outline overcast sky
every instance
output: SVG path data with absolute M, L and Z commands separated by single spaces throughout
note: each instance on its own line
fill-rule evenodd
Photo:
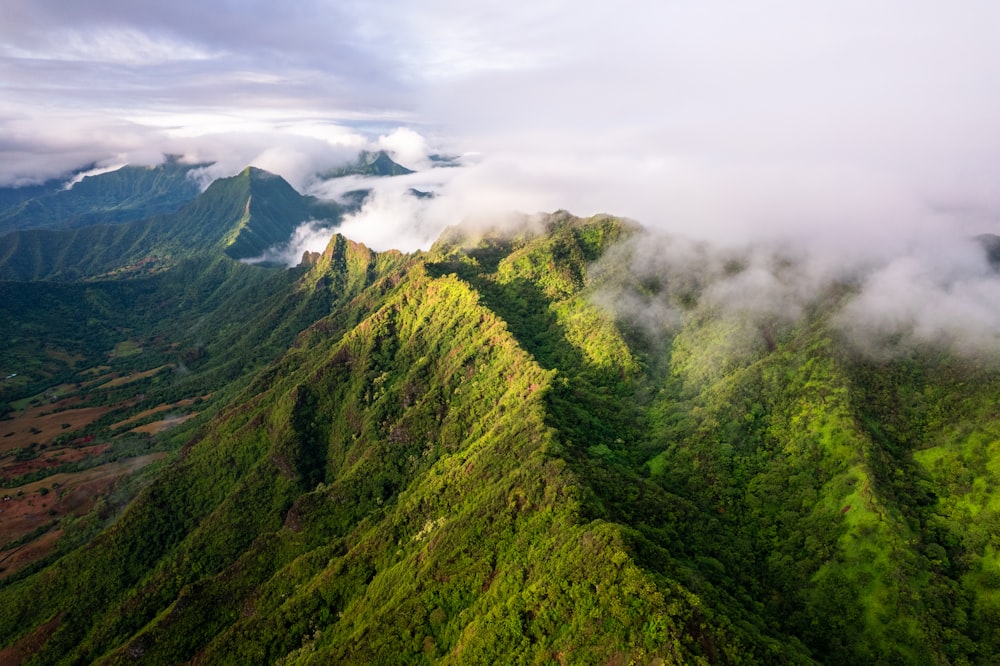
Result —
M 190 159 L 222 160 L 219 175 L 250 162 L 278 171 L 302 189 L 315 169 L 379 144 L 397 148 L 397 155 L 418 163 L 426 150 L 476 154 L 474 167 L 441 186 L 479 193 L 446 214 L 464 215 L 475 200 L 490 208 L 503 202 L 527 212 L 565 208 L 582 215 L 603 211 L 633 217 L 648 225 L 716 238 L 811 235 L 839 243 L 846 231 L 880 243 L 906 232 L 949 225 L 984 231 L 997 225 L 1000 159 L 1000 4 L 988 1 L 690 1 L 583 3 L 553 0 L 510 2 L 303 0 L 292 2 L 160 0 L 0 0 L 0 181 L 29 182 L 95 162 L 105 166 L 155 160 L 164 152 L 185 153 Z

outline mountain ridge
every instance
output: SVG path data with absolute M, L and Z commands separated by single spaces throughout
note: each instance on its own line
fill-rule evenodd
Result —
M 99 224 L 120 223 L 174 212 L 199 194 L 200 188 L 189 174 L 206 164 L 183 164 L 173 158 L 158 166 L 150 167 L 128 165 L 99 175 L 87 175 L 67 189 L 59 180 L 40 186 L 9 190 L 12 205 L 0 210 L 0 234 L 12 231 L 28 229 L 67 229 Z
M 110 275 L 124 268 L 126 274 L 162 270 L 182 257 L 206 253 L 223 253 L 236 260 L 259 255 L 272 246 L 288 239 L 298 225 L 316 216 L 323 216 L 334 221 L 339 220 L 340 208 L 335 204 L 300 195 L 282 177 L 248 166 L 238 175 L 217 180 L 192 201 L 174 214 L 112 225 L 95 225 L 69 230 L 32 230 L 11 232 L 5 236 L 5 248 L 0 254 L 0 279 L 17 281 L 53 279 L 66 281 Z
M 143 390 L 181 396 L 217 394 L 190 424 L 148 440 L 173 456 L 137 493 L 121 516 L 74 547 L 0 582 L 0 646 L 32 645 L 32 663 L 80 662 L 433 663 L 927 663 L 987 663 L 1000 647 L 1000 568 L 995 540 L 1000 488 L 993 480 L 1000 438 L 1000 372 L 928 346 L 904 355 L 873 359 L 849 344 L 833 320 L 852 286 L 834 285 L 793 319 L 720 308 L 702 274 L 637 275 L 634 251 L 652 241 L 639 225 L 609 215 L 580 219 L 562 210 L 504 230 L 452 227 L 425 253 L 376 252 L 339 234 L 295 269 L 276 271 L 239 264 L 223 251 L 193 257 L 157 275 L 89 285 L 60 285 L 54 303 L 86 292 L 112 329 L 140 326 L 145 314 L 186 319 L 144 332 L 150 369 L 169 360 L 178 366 Z M 201 205 L 239 223 L 266 202 L 302 203 L 264 172 L 250 170 L 218 186 Z M 633 302 L 670 305 L 672 326 L 651 328 L 610 304 Z M 86 431 L 115 448 L 123 441 L 96 426 Z M 244 231 L 236 224 L 211 248 L 223 249 Z M 109 388 L 105 400 L 132 398 L 137 390 Z M 730 278 L 752 269 L 735 259 L 724 267 Z M 121 319 L 136 300 L 136 319 Z M 147 290 L 138 301 L 123 289 Z

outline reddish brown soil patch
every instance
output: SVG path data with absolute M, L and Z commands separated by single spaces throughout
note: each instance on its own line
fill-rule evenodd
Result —
M 49 621 L 39 626 L 9 647 L 0 650 L 0 665 L 7 666 L 18 666 L 26 661 L 39 650 L 52 635 L 59 626 L 61 619 L 61 613 Z
M 80 516 L 90 511 L 99 497 L 107 494 L 119 479 L 166 455 L 159 452 L 103 465 L 76 473 L 61 473 L 15 488 L 10 488 L 0 491 L 0 559 L 12 554 L 5 546 L 66 515 Z M 0 573 L 1 579 L 49 552 L 58 539 L 58 534 L 52 537 L 51 532 L 33 541 L 0 564 L 5 570 Z M 50 540 L 29 549 L 47 536 Z
M 10 420 L 0 421 L 0 454 L 19 448 L 27 448 L 33 443 L 40 445 L 51 443 L 59 434 L 84 427 L 122 405 L 90 407 L 53 412 L 53 410 L 76 402 L 71 399 L 50 405 L 45 405 L 27 409 Z
M 90 388 L 94 386 L 100 385 L 119 376 L 117 373 L 110 373 L 106 374 L 100 374 L 93 379 L 80 383 L 81 388 Z M 107 370 L 111 370 L 108 366 Z
M 117 429 L 136 422 L 145 418 L 162 412 L 189 406 L 195 403 L 196 398 L 188 398 L 169 404 L 160 405 L 146 410 L 124 420 L 118 422 L 111 425 L 111 429 Z M 201 398 L 205 399 L 211 395 Z
M 44 451 L 34 459 L 22 461 L 11 459 L 0 461 L 0 482 L 14 479 L 22 475 L 42 469 L 57 467 L 66 463 L 77 462 L 85 458 L 98 455 L 108 450 L 112 446 L 108 444 L 101 444 L 96 446 L 70 448 L 66 447 L 52 448 Z
M 0 553 L 0 579 L 20 569 L 29 564 L 45 557 L 53 550 L 58 540 L 62 535 L 62 529 L 54 527 L 39 537 L 23 545 Z
M 45 459 L 55 459 L 61 462 L 77 462 L 88 457 L 99 455 L 111 448 L 111 444 L 105 443 L 104 444 L 82 447 L 52 449 L 44 453 L 41 457 Z
M 119 386 L 152 376 L 159 372 L 163 369 L 171 366 L 164 365 L 147 371 L 134 373 L 124 376 L 119 376 L 113 379 L 102 386 L 102 388 L 110 388 Z

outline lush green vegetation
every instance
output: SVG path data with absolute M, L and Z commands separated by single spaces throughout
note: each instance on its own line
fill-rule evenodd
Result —
M 169 160 L 162 165 L 155 167 L 126 166 L 111 172 L 85 177 L 67 190 L 58 181 L 36 186 L 0 189 L 0 233 L 24 229 L 67 229 L 99 224 L 121 223 L 173 212 L 196 197 L 199 192 L 198 184 L 188 176 L 192 170 L 205 165 L 184 165 L 175 160 Z
M 337 204 L 301 196 L 282 178 L 249 166 L 239 175 L 215 181 L 205 192 L 175 213 L 116 224 L 105 223 L 70 229 L 31 229 L 5 234 L 0 252 L 0 279 L 15 281 L 109 279 L 155 274 L 173 266 L 183 259 L 223 253 L 237 260 L 260 256 L 267 249 L 288 239 L 298 225 L 313 218 L 337 221 L 341 212 Z
M 833 288 L 796 322 L 722 316 L 693 282 L 634 281 L 626 262 L 610 260 L 609 248 L 642 231 L 607 215 L 583 220 L 558 212 L 543 224 L 500 234 L 453 229 L 426 254 L 377 253 L 335 234 L 326 251 L 289 271 L 242 265 L 225 254 L 232 237 L 151 276 L 70 284 L 4 284 L 4 363 L 25 362 L 25 383 L 8 385 L 11 401 L 105 362 L 118 371 L 169 368 L 140 380 L 145 399 L 90 426 L 95 434 L 152 404 L 211 394 L 202 416 L 155 444 L 178 455 L 117 498 L 136 496 L 120 516 L 105 503 L 72 525 L 71 536 L 49 562 L 0 583 L 0 646 L 34 645 L 27 663 L 793 663 L 989 663 L 1000 650 L 1000 505 L 995 480 L 1000 472 L 1000 373 L 930 350 L 879 362 L 851 351 L 829 323 L 845 288 Z M 654 332 L 597 305 L 626 290 L 669 301 L 677 314 L 675 326 Z M 254 206 L 269 220 L 295 202 L 283 189 L 254 191 L 250 205 L 240 179 L 220 183 L 211 200 Z M 92 400 L 120 404 L 137 387 L 127 384 L 94 391 Z M 274 238 L 264 225 L 237 239 Z

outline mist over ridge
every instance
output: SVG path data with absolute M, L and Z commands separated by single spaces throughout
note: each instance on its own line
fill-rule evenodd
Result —
M 983 238 L 957 238 L 928 247 L 915 247 L 911 253 L 879 257 L 821 252 L 816 247 L 760 244 L 722 246 L 647 229 L 613 248 L 592 267 L 595 286 L 594 301 L 620 318 L 638 326 L 654 339 L 678 332 L 687 317 L 719 317 L 734 324 L 729 353 L 744 357 L 762 351 L 765 339 L 804 321 L 811 312 L 833 312 L 831 326 L 849 347 L 875 359 L 906 357 L 922 349 L 942 351 L 993 365 L 1000 362 L 1000 274 L 989 260 L 989 249 Z M 629 277 L 624 281 L 604 279 L 624 270 Z

